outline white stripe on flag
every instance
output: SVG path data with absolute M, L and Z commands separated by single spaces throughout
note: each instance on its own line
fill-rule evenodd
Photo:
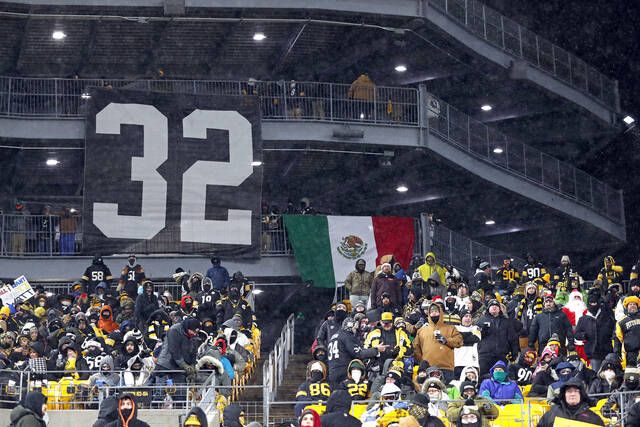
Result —
M 355 263 L 357 259 L 361 258 L 365 259 L 367 266 L 367 270 L 370 271 L 374 269 L 377 256 L 377 250 L 374 235 L 373 225 L 371 217 L 345 216 L 327 216 L 328 230 L 334 274 L 337 282 L 343 283 L 347 275 L 355 269 Z

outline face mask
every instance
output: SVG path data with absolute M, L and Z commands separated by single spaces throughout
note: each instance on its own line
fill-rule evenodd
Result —
M 336 320 L 341 323 L 342 321 L 346 318 L 347 314 L 345 310 L 336 310 L 335 315 Z
M 426 375 L 423 376 L 419 375 L 416 380 L 418 384 L 423 384 L 426 380 Z
M 67 300 L 63 300 L 61 303 L 62 306 L 67 307 L 71 305 L 71 301 Z
M 109 313 L 107 312 L 102 312 L 101 315 L 103 319 L 108 319 L 109 317 Z
M 438 315 L 430 315 L 430 317 L 431 321 L 435 324 L 437 324 L 440 318 L 440 316 Z
M 615 371 L 608 369 L 603 372 L 603 376 L 606 380 L 610 381 L 614 379 L 616 376 Z
M 136 259 L 134 258 L 130 258 L 128 261 L 130 266 L 134 266 L 136 261 Z
M 315 357 L 316 360 L 324 362 L 327 360 L 327 357 L 325 353 L 317 353 Z
M 122 416 L 126 421 L 131 416 L 132 410 L 133 409 L 121 409 L 120 411 L 122 415 Z
M 359 383 L 362 376 L 362 372 L 358 369 L 354 369 L 351 373 L 352 378 L 355 383 Z
M 507 376 L 507 372 L 495 371 L 493 373 L 493 379 L 499 382 L 504 382 Z
M 626 381 L 627 387 L 630 389 L 636 389 L 638 385 L 638 381 L 636 380 L 632 381 Z
M 4 341 L 1 343 L 1 347 L 4 349 L 10 349 L 12 347 L 12 343 L 7 341 Z
M 429 391 L 428 394 L 430 399 L 433 400 L 439 400 L 440 396 L 440 393 L 437 391 Z
M 316 371 L 312 371 L 311 374 L 310 378 L 312 382 L 317 383 L 321 381 L 322 381 L 323 377 L 322 372 Z

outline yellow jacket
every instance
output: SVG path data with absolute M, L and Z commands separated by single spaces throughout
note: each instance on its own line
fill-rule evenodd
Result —
M 436 262 L 436 257 L 434 252 L 428 252 L 425 256 L 425 263 L 418 267 L 418 271 L 420 275 L 425 282 L 431 277 L 434 272 L 437 273 L 440 279 L 440 284 L 445 286 L 446 280 L 446 274 L 445 269 Z M 430 256 L 434 259 L 434 264 L 430 265 L 426 263 L 426 258 Z

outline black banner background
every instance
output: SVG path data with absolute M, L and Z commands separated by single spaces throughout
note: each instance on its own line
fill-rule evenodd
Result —
M 260 204 L 262 185 L 262 167 L 254 167 L 251 175 L 239 186 L 206 185 L 205 220 L 227 220 L 228 209 L 251 210 L 251 245 L 197 243 L 180 241 L 180 224 L 182 212 L 182 185 L 184 173 L 197 161 L 229 162 L 229 132 L 221 130 L 207 130 L 207 140 L 183 138 L 183 119 L 196 109 L 237 111 L 251 123 L 253 143 L 253 160 L 262 160 L 262 147 L 259 104 L 257 97 L 241 96 L 211 96 L 92 88 L 86 123 L 84 185 L 83 251 L 89 253 L 193 253 L 246 258 L 258 258 L 260 254 Z M 96 134 L 96 114 L 111 103 L 140 104 L 153 106 L 168 118 L 168 159 L 156 169 L 167 183 L 166 206 L 166 226 L 151 239 L 108 238 L 94 223 L 94 202 L 118 203 L 118 215 L 140 216 L 142 209 L 142 181 L 131 181 L 132 157 L 143 157 L 143 127 L 138 125 L 120 125 L 120 135 Z M 163 215 L 159 211 L 153 215 Z

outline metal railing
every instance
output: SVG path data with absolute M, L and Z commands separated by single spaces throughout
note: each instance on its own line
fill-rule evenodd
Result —
M 275 400 L 278 387 L 282 384 L 285 371 L 289 363 L 289 359 L 294 353 L 294 341 L 295 329 L 294 314 L 291 314 L 288 318 L 277 341 L 275 342 L 274 347 L 265 361 L 263 368 L 263 416 L 264 418 L 263 425 L 267 426 L 269 422 L 269 414 L 270 402 Z
M 91 86 L 211 95 L 259 96 L 263 120 L 309 121 L 376 124 L 388 126 L 406 126 L 426 129 L 452 145 L 482 160 L 594 210 L 615 222 L 624 225 L 624 207 L 622 193 L 575 167 L 509 137 L 472 118 L 430 94 L 423 89 L 366 85 L 306 82 L 260 81 L 144 80 L 64 79 L 43 79 L 0 77 L 0 116 L 70 118 L 83 116 L 86 104 L 84 95 Z M 446 5 L 454 0 L 438 0 Z
M 568 84 L 613 110 L 618 112 L 619 106 L 619 98 L 616 81 L 607 77 L 581 59 L 529 30 L 516 22 L 508 18 L 477 0 L 433 0 L 429 3 L 454 19 L 472 33 L 511 55 L 521 59 L 541 70 Z
M 512 265 L 519 270 L 527 263 L 524 260 L 513 256 L 504 251 L 497 250 L 472 240 L 465 236 L 449 229 L 442 225 L 434 225 L 432 229 L 431 238 L 431 249 L 436 253 L 438 262 L 444 264 L 449 264 L 466 273 L 470 278 L 476 272 L 472 270 L 473 259 L 477 257 L 490 263 L 493 268 L 499 268 L 502 264 L 504 259 L 509 255 L 513 260 Z

